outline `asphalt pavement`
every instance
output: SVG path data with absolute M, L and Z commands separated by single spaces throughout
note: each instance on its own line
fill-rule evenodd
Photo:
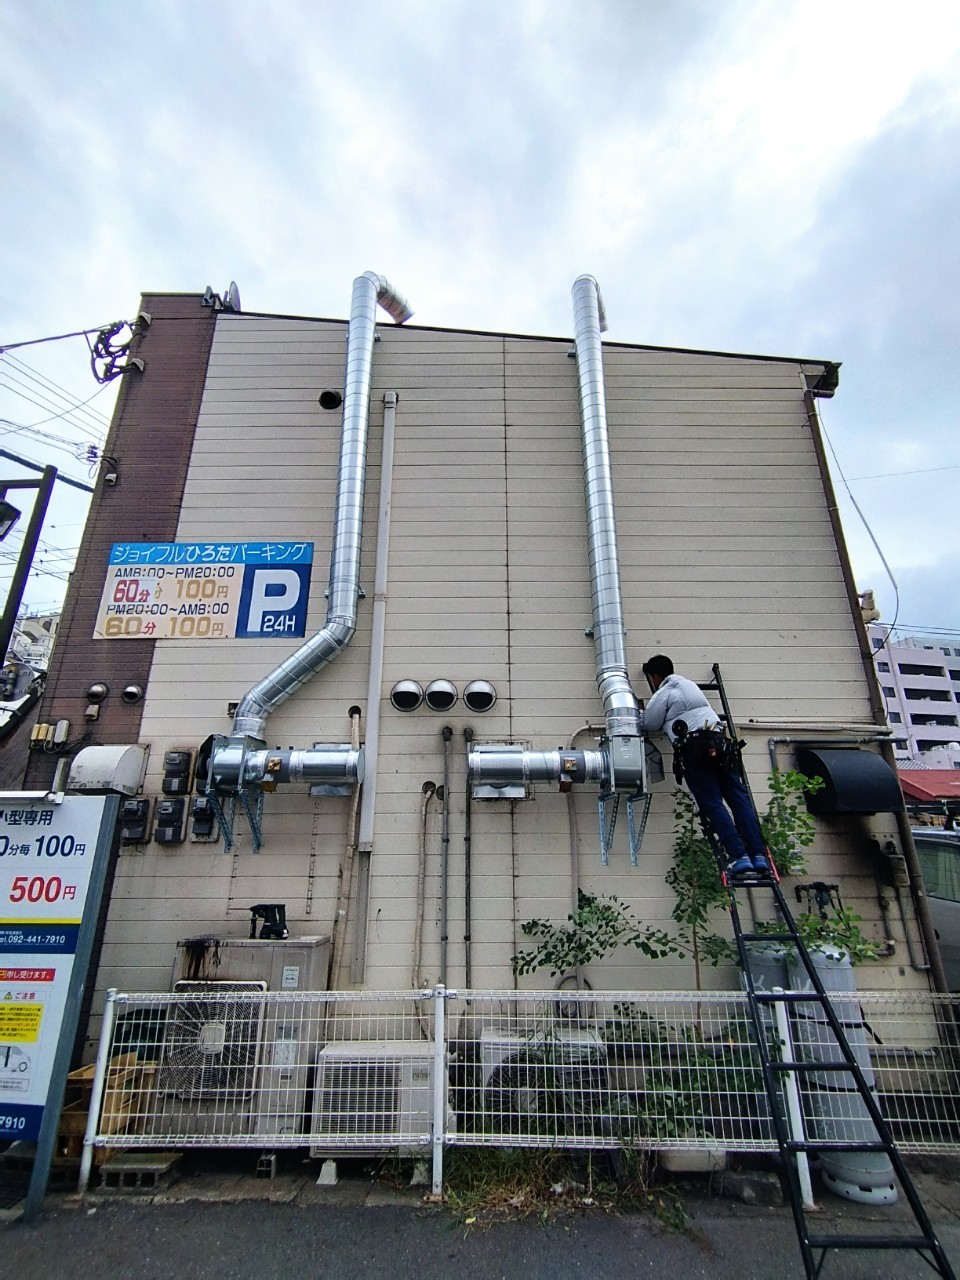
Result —
M 193 1170 L 157 1193 L 51 1195 L 37 1223 L 24 1225 L 16 1209 L 7 1211 L 1 1237 L 5 1272 L 19 1280 L 46 1280 L 66 1274 L 109 1280 L 166 1280 L 173 1275 L 195 1280 L 243 1278 L 333 1280 L 383 1276 L 398 1280 L 456 1276 L 471 1280 L 553 1280 L 557 1277 L 709 1277 L 713 1280 L 799 1280 L 804 1276 L 790 1209 L 741 1203 L 715 1195 L 704 1178 L 676 1182 L 686 1216 L 683 1226 L 671 1228 L 664 1213 L 613 1212 L 567 1198 L 566 1206 L 510 1220 L 467 1219 L 446 1205 L 431 1203 L 423 1188 L 400 1187 L 361 1176 L 343 1177 L 336 1186 L 317 1186 L 315 1165 L 283 1171 L 270 1181 L 255 1178 L 251 1171 Z M 960 1267 L 960 1160 L 928 1158 L 911 1163 L 917 1187 L 952 1265 Z M 823 1280 L 906 1280 L 934 1274 L 916 1253 L 900 1251 L 830 1254 L 823 1267 Z M 813 1230 L 909 1231 L 913 1218 L 902 1202 L 890 1209 L 853 1205 L 824 1193 Z

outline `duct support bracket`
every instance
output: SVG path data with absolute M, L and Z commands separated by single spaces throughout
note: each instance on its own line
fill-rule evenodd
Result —
M 642 793 L 625 798 L 628 828 L 628 838 L 631 867 L 637 867 L 639 863 L 639 851 L 642 843 L 652 798 L 649 793 Z M 621 797 L 621 793 L 614 792 L 601 794 L 598 798 L 598 810 L 600 837 L 601 866 L 609 866 L 609 857 L 615 831 Z M 640 808 L 639 821 L 636 811 L 638 803 Z
M 349 744 L 316 744 L 310 749 L 269 749 L 262 740 L 248 735 L 214 735 L 199 748 L 199 758 L 207 761 L 205 794 L 212 800 L 213 812 L 228 852 L 234 845 L 234 823 L 238 800 L 250 826 L 255 853 L 262 847 L 262 822 L 264 793 L 286 783 L 303 782 L 311 786 L 311 794 L 348 795 L 354 784 L 362 782 L 364 774 L 364 751 Z M 224 811 L 222 797 L 230 797 L 229 813 Z
M 621 798 L 626 801 L 631 866 L 636 866 L 650 806 L 650 798 L 646 784 L 646 759 L 644 739 L 638 735 L 617 735 L 602 739 L 598 750 L 583 751 L 570 749 L 537 750 L 514 744 L 485 744 L 474 747 L 468 752 L 468 768 L 474 796 L 483 798 L 510 797 L 535 782 L 558 782 L 561 791 L 569 791 L 573 785 L 591 781 L 599 784 L 598 804 L 601 865 L 608 866 Z M 641 807 L 638 816 L 635 806 L 639 803 Z

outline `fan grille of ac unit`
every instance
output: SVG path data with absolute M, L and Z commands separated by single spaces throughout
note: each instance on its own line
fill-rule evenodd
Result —
M 236 998 L 264 992 L 266 984 L 262 982 L 184 982 L 175 983 L 174 991 L 179 996 L 195 995 L 203 998 L 179 1000 L 172 1006 L 166 1028 L 159 1088 L 184 1100 L 211 1099 L 233 1102 L 251 1097 L 254 1088 L 263 1013 L 262 1001 Z
M 392 1133 L 396 1127 L 401 1080 L 399 1064 L 388 1062 L 356 1062 L 346 1063 L 328 1062 L 323 1065 L 317 1105 L 318 1129 L 326 1137 L 374 1137 Z

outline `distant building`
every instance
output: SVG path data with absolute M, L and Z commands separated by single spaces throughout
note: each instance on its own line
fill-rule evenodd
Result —
M 43 671 L 47 670 L 61 615 L 57 612 L 47 614 L 25 615 L 19 618 L 15 626 L 10 646 L 9 657 Z
M 900 768 L 960 769 L 960 639 L 922 634 L 888 639 L 889 627 L 871 620 L 868 624 L 868 632 L 874 652 L 874 661 L 889 724 L 895 735 L 894 748 Z

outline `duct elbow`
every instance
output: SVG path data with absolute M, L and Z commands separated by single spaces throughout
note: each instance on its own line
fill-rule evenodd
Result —
M 360 279 L 369 281 L 373 286 L 376 292 L 377 302 L 397 324 L 402 324 L 412 317 L 413 311 L 406 299 L 396 291 L 386 278 L 371 271 L 366 271 Z
M 605 332 L 608 326 L 603 302 L 598 283 L 595 277 L 586 273 L 579 276 L 575 281 L 572 290 L 576 306 L 578 298 L 591 291 L 596 294 L 597 316 L 600 333 Z

